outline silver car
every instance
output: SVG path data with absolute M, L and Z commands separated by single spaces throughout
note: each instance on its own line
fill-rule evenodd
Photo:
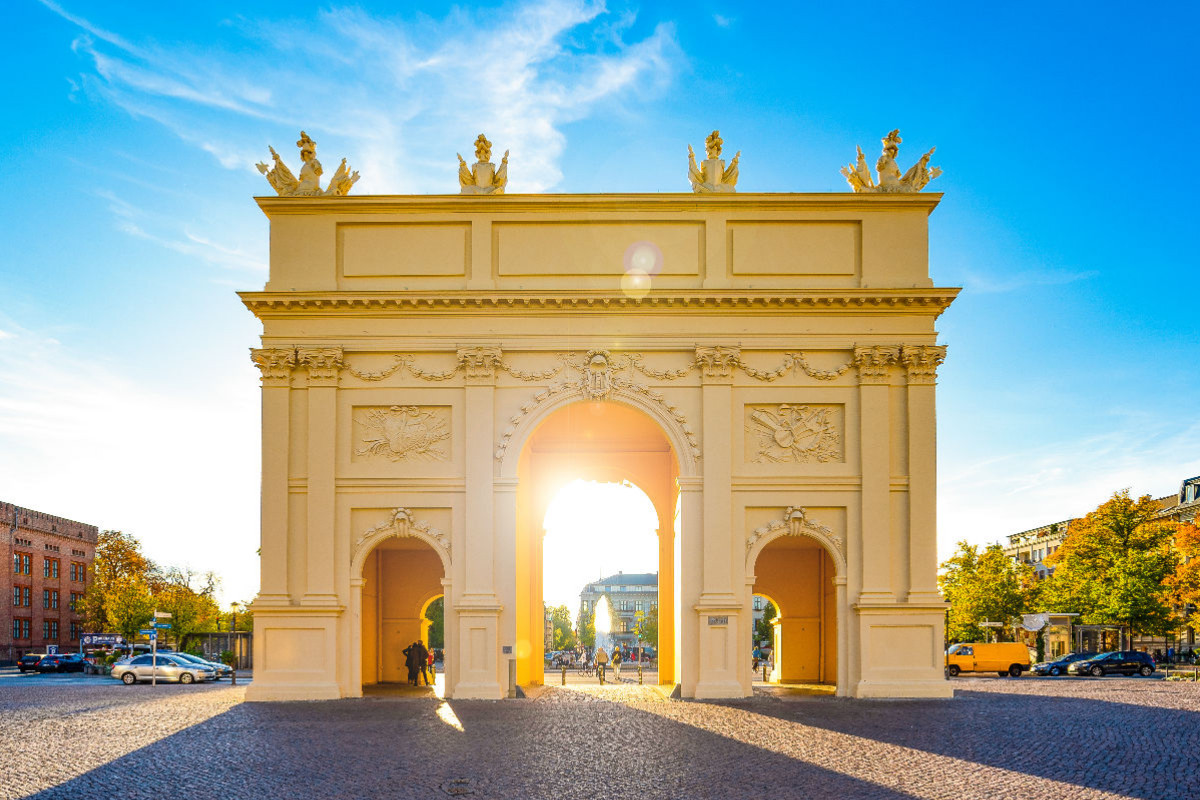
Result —
M 216 674 L 216 680 L 231 674 L 233 672 L 232 668 L 227 665 L 202 658 L 189 653 L 177 652 L 173 652 L 171 655 L 200 667 L 207 667 L 213 669 Z
M 111 674 L 120 679 L 127 685 L 132 685 L 139 681 L 147 681 L 152 679 L 189 684 L 196 682 L 215 679 L 216 673 L 214 669 L 189 663 L 171 654 L 144 654 L 118 661 L 114 666 Z

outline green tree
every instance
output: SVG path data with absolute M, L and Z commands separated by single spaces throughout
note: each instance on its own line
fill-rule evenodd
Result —
M 755 641 L 758 643 L 765 642 L 769 644 L 773 642 L 774 635 L 772 621 L 776 617 L 777 613 L 776 609 L 772 602 L 768 601 L 764 609 L 763 617 L 755 624 Z
M 659 625 L 659 613 L 657 603 L 652 603 L 648 611 L 637 611 L 635 617 L 635 630 L 639 641 L 654 648 L 658 649 Z
M 576 626 L 578 640 L 581 646 L 585 648 L 590 649 L 595 647 L 594 609 L 590 610 L 581 607 Z
M 952 642 L 986 640 L 987 632 L 978 623 L 985 621 L 1002 622 L 1004 627 L 995 629 L 999 639 L 1012 639 L 1011 620 L 1035 604 L 1038 590 L 1032 567 L 1027 564 L 1019 564 L 1004 554 L 999 544 L 988 545 L 981 553 L 978 546 L 960 540 L 953 556 L 941 564 L 939 582 L 942 592 L 950 606 L 947 617 L 946 636 Z
M 1177 619 L 1171 606 L 1171 594 L 1177 580 L 1178 555 L 1171 545 L 1179 527 L 1176 523 L 1153 521 L 1160 508 L 1148 495 L 1133 501 L 1127 489 L 1115 493 L 1108 501 L 1072 525 L 1061 547 L 1045 561 L 1055 570 L 1044 586 L 1045 601 L 1057 610 L 1079 612 L 1081 622 L 1092 624 L 1126 624 L 1132 634 L 1163 635 L 1172 629 Z
M 83 601 L 83 614 L 86 626 L 94 632 L 110 631 L 120 633 L 131 641 L 136 638 L 138 630 L 150 621 L 153 610 L 152 592 L 162 584 L 157 566 L 141 552 L 140 543 L 131 535 L 118 531 L 106 530 L 99 533 L 95 555 Z
M 551 616 L 552 632 L 552 649 L 557 650 L 572 649 L 577 641 L 568 606 L 563 605 L 549 608 Z
M 221 613 L 215 597 L 219 582 L 214 573 L 210 572 L 198 577 L 190 569 L 170 568 L 163 572 L 163 582 L 154 597 L 157 611 L 172 614 L 168 621 L 171 625 L 168 638 L 174 641 L 176 647 L 182 650 L 186 645 L 186 639 L 193 634 L 215 631 Z M 192 588 L 198 582 L 200 589 Z
M 428 647 L 432 649 L 444 649 L 444 596 L 437 598 L 430 603 L 425 612 L 425 618 L 430 621 L 428 632 Z

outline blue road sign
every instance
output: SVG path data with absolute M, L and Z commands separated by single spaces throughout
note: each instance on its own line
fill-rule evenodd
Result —
M 173 626 L 169 623 L 156 623 L 155 626 L 156 629 L 169 629 Z
M 143 635 L 154 636 L 156 635 L 156 631 L 153 629 L 139 629 L 139 633 Z

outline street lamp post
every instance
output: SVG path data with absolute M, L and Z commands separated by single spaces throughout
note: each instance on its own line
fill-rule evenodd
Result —
M 231 678 L 231 685 L 236 685 L 236 672 L 240 664 L 240 648 L 238 644 L 237 631 L 236 627 L 237 623 L 237 613 L 240 608 L 240 603 L 236 601 L 230 603 L 232 620 L 231 621 L 231 638 L 230 642 L 233 655 L 233 660 Z

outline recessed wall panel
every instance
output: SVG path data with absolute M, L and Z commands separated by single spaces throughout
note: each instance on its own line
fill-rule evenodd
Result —
M 470 223 L 388 223 L 384 224 L 340 224 L 338 230 L 338 254 L 343 277 L 452 277 L 465 275 L 469 258 Z
M 636 242 L 652 243 L 663 254 L 660 275 L 699 275 L 703 251 L 704 226 L 702 222 L 639 222 L 597 221 L 593 222 L 493 223 L 493 254 L 495 271 L 498 276 L 555 276 L 622 275 L 625 270 L 624 262 L 627 249 Z
M 856 221 L 730 221 L 727 228 L 730 268 L 734 275 L 821 276 L 855 276 L 861 273 L 861 224 Z

